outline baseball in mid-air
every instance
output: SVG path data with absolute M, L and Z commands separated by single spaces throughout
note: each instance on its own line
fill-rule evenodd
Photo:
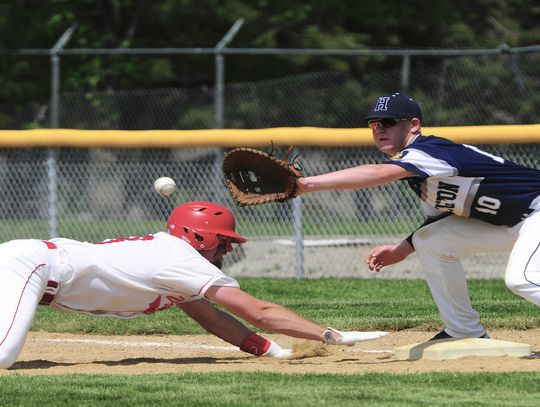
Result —
M 172 178 L 168 177 L 161 177 L 155 180 L 153 185 L 155 190 L 159 195 L 167 197 L 168 196 L 172 195 L 176 190 L 176 184 L 174 180 Z

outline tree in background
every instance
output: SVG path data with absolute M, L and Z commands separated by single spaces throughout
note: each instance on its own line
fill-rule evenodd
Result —
M 504 43 L 512 46 L 522 46 L 540 43 L 540 29 L 536 22 L 540 16 L 540 7 L 535 0 L 480 0 L 472 1 L 430 0 L 391 1 L 323 0 L 309 3 L 304 0 L 197 0 L 157 0 L 152 2 L 140 0 L 51 0 L 47 1 L 13 0 L 0 3 L 0 49 L 50 48 L 70 25 L 77 21 L 79 25 L 67 48 L 168 47 L 214 47 L 238 18 L 246 20 L 231 46 L 255 48 L 312 48 L 335 49 L 491 47 Z M 178 55 L 173 57 L 67 56 L 62 57 L 62 92 L 68 92 L 213 86 L 214 72 L 212 56 Z M 0 62 L 0 128 L 17 128 L 41 115 L 50 98 L 50 65 L 48 56 L 6 56 Z M 227 62 L 227 83 L 265 80 L 310 72 L 342 70 L 360 80 L 381 69 L 398 69 L 399 60 L 388 58 L 341 59 L 303 56 L 247 56 L 231 58 Z

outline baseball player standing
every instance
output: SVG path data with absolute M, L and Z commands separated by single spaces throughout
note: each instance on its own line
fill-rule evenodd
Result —
M 278 358 L 290 356 L 292 352 L 252 331 L 231 315 L 216 308 L 215 303 L 258 328 L 299 338 L 321 341 L 330 345 L 352 345 L 357 342 L 382 337 L 387 332 L 343 332 L 330 328 L 324 328 L 279 305 L 258 299 L 241 290 L 237 281 L 219 271 L 224 255 L 233 250 L 232 243 L 242 244 L 247 240 L 235 232 L 235 218 L 228 209 L 210 202 L 191 202 L 178 207 L 170 214 L 167 224 L 168 233 L 162 232 L 147 236 L 111 239 L 95 244 L 62 238 L 45 241 L 29 239 L 11 241 L 0 245 L 0 271 L 2 278 L 0 289 L 0 368 L 8 368 L 13 364 L 22 349 L 39 302 L 60 311 L 126 318 L 152 313 L 177 306 L 209 332 L 253 355 L 265 355 Z
M 364 165 L 316 176 L 297 179 L 297 196 L 312 191 L 367 188 L 402 180 L 406 181 L 420 198 L 428 219 L 412 234 L 397 245 L 384 245 L 373 248 L 365 258 L 370 270 L 379 271 L 383 267 L 397 263 L 416 251 L 428 284 L 445 326 L 433 339 L 474 337 L 489 338 L 469 298 L 465 272 L 460 261 L 463 257 L 480 252 L 511 251 L 505 275 L 505 283 L 511 291 L 540 306 L 540 171 L 519 165 L 469 145 L 454 143 L 441 137 L 421 135 L 422 112 L 420 106 L 411 98 L 401 93 L 380 96 L 365 120 L 372 131 L 377 148 L 392 158 L 380 164 Z

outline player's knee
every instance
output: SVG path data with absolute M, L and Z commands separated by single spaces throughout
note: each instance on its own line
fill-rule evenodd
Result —
M 518 295 L 540 306 L 540 287 L 536 284 L 531 283 L 524 278 L 521 278 L 510 275 L 505 275 L 505 284 L 507 288 L 511 290 L 514 294 Z
M 521 283 L 514 276 L 509 270 L 506 270 L 504 281 L 507 288 L 514 292 L 517 292 L 514 290 L 518 290 Z
M 520 275 L 516 273 L 512 273 L 507 270 L 505 274 L 505 283 L 506 287 L 516 294 L 522 296 L 526 296 L 526 291 L 532 284 Z

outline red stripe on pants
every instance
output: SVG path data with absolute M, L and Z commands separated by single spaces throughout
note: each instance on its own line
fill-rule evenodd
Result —
M 10 325 L 7 331 L 5 336 L 0 343 L 1 347 L 7 338 L 12 328 L 17 315 L 20 304 L 25 291 L 31 278 L 38 269 L 45 266 L 45 264 L 40 264 L 31 272 L 23 288 L 18 301 L 17 306 Z

